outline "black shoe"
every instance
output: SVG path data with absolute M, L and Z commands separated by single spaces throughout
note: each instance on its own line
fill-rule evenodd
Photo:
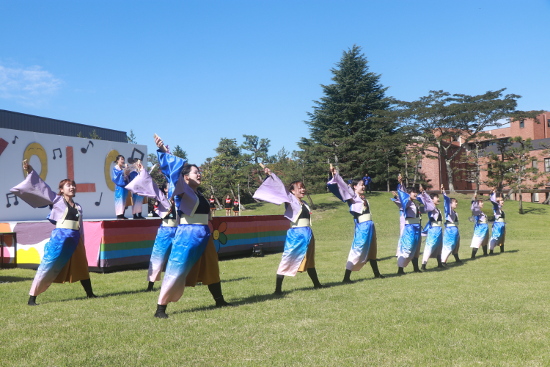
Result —
M 224 300 L 223 296 L 222 295 L 221 299 L 216 299 L 215 302 L 216 302 L 215 307 L 219 308 L 222 307 L 231 306 L 233 305 L 229 303 Z
M 122 215 L 117 215 L 117 220 L 126 220 L 129 219 L 125 217 L 124 214 L 120 214 Z
M 385 276 L 379 273 L 375 274 L 374 273 L 374 278 L 384 279 L 385 277 Z
M 164 319 L 168 318 L 168 316 L 165 312 L 167 307 L 167 305 L 157 305 L 157 309 L 154 315 L 154 317 Z
M 426 268 L 426 264 L 422 264 L 421 269 L 421 270 L 425 270 L 423 271 L 428 270 Z
M 36 303 L 36 296 L 30 296 L 28 301 L 28 305 L 31 306 L 35 306 L 40 305 Z
M 397 274 L 400 275 L 404 275 L 405 273 L 403 268 L 401 267 L 399 267 L 398 270 Z
M 149 292 L 153 291 L 154 283 L 155 282 L 148 282 L 148 285 L 146 291 Z

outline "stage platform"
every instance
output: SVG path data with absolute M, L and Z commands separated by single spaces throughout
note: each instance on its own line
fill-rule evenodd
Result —
M 138 220 L 84 220 L 84 241 L 88 263 L 90 271 L 103 272 L 140 268 L 147 268 L 156 234 L 161 222 L 157 217 Z M 264 216 L 214 217 L 209 224 L 219 257 L 251 254 L 254 245 L 261 244 L 264 251 L 271 252 L 282 251 L 289 226 L 289 221 L 281 215 Z M 17 267 L 37 269 L 43 255 L 44 246 L 47 242 L 54 227 L 49 221 L 28 221 L 26 222 L 6 222 L 0 223 L 0 232 L 16 232 L 17 242 L 15 247 L 10 239 L 2 248 L 6 265 L 14 262 L 16 248 L 17 254 Z

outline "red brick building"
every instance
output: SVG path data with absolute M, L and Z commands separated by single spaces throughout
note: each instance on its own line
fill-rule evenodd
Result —
M 550 191 L 550 154 L 546 152 L 550 147 L 550 112 L 545 112 L 532 119 L 528 119 L 521 121 L 511 121 L 508 127 L 485 131 L 494 136 L 494 139 L 482 140 L 481 153 L 493 151 L 496 153 L 496 140 L 519 136 L 525 139 L 532 138 L 533 149 L 531 153 L 532 160 L 530 164 L 541 172 L 547 172 L 549 176 L 540 180 L 542 184 L 536 192 L 522 194 L 523 200 L 531 202 L 542 202 L 547 199 Z M 432 153 L 427 153 L 423 158 L 420 164 L 420 170 L 426 177 L 434 190 L 439 188 L 442 184 L 448 188 L 447 172 L 445 162 Z M 467 163 L 464 158 L 460 158 L 450 163 L 455 173 L 453 183 L 456 191 L 463 192 L 473 191 L 477 188 L 472 176 L 475 172 L 475 168 L 471 163 Z M 484 183 L 487 179 L 487 158 L 483 157 L 478 162 L 481 168 L 481 184 L 479 189 L 483 192 L 487 192 L 491 189 Z M 466 147 L 465 154 L 471 156 L 475 143 Z M 461 143 L 461 136 L 457 140 L 449 143 L 458 147 Z

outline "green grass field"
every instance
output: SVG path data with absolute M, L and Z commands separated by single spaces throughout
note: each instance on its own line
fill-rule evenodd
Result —
M 284 278 L 284 297 L 273 297 L 276 270 L 282 254 L 269 254 L 262 258 L 247 257 L 221 261 L 220 266 L 224 296 L 234 307 L 216 309 L 206 286 L 187 288 L 181 301 L 168 305 L 169 320 L 153 318 L 160 283 L 152 293 L 146 293 L 146 269 L 105 274 L 91 273 L 94 290 L 101 298 L 87 300 L 80 284 L 54 284 L 38 298 L 39 307 L 25 305 L 35 271 L 22 269 L 0 269 L 0 366 L 380 366 L 550 366 L 550 239 L 550 207 L 526 202 L 526 214 L 518 215 L 516 202 L 506 202 L 507 234 L 505 253 L 469 260 L 473 225 L 469 220 L 469 197 L 458 195 L 463 265 L 455 265 L 451 255 L 448 269 L 439 271 L 433 258 L 428 264 L 428 271 L 421 274 L 412 273 L 412 265 L 406 268 L 407 275 L 398 277 L 395 254 L 399 228 L 398 211 L 387 193 L 374 193 L 369 198 L 377 230 L 379 266 L 386 279 L 374 279 L 369 265 L 352 274 L 353 284 L 341 284 L 353 232 L 353 223 L 345 205 L 327 194 L 312 196 L 317 208 L 313 215 L 313 228 L 316 238 L 316 261 L 319 278 L 326 288 L 314 290 L 307 274 Z M 253 204 L 245 215 L 282 214 L 283 208 L 268 204 Z M 490 214 L 490 204 L 484 208 Z

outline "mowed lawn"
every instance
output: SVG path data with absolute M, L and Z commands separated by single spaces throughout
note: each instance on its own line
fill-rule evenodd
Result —
M 465 262 L 458 266 L 451 255 L 448 269 L 439 271 L 435 259 L 428 261 L 428 270 L 421 274 L 413 273 L 410 264 L 404 276 L 398 276 L 395 255 L 399 229 L 397 208 L 389 199 L 389 193 L 373 193 L 369 198 L 377 231 L 379 266 L 386 279 L 374 279 L 369 265 L 352 274 L 353 284 L 341 284 L 353 232 L 353 224 L 346 205 L 327 194 L 311 196 L 318 208 L 313 213 L 313 229 L 316 239 L 316 265 L 320 280 L 327 288 L 314 290 L 307 273 L 285 278 L 282 297 L 273 296 L 276 270 L 282 254 L 269 254 L 261 258 L 245 257 L 221 261 L 220 266 L 224 296 L 234 307 L 216 308 L 206 286 L 187 288 L 181 301 L 168 305 L 169 320 L 153 318 L 160 284 L 150 293 L 146 292 L 146 270 L 90 275 L 98 299 L 87 299 L 80 284 L 54 284 L 38 298 L 39 307 L 27 307 L 28 293 L 35 271 L 22 269 L 0 270 L 0 366 L 411 366 L 550 366 L 550 206 L 526 203 L 526 214 L 518 215 L 517 202 L 506 202 L 507 233 L 505 253 L 484 257 L 469 261 L 473 224 L 468 221 L 470 202 L 468 197 L 458 194 L 461 238 L 460 256 Z M 268 204 L 248 205 L 247 215 L 282 214 L 283 208 Z M 488 202 L 484 211 L 493 213 Z

